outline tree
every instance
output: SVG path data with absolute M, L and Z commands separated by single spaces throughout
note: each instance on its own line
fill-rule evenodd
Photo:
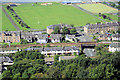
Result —
M 26 69 L 22 75 L 22 79 L 23 78 L 29 79 L 30 76 L 29 75 L 27 72 L 27 71 Z
M 33 75 L 32 74 L 31 78 L 43 78 L 44 76 L 44 74 L 42 73 L 37 73 Z
M 69 31 L 67 27 L 63 27 L 65 28 L 62 28 L 62 33 L 65 34 L 69 34 Z
M 59 59 L 59 55 L 55 55 L 54 57 L 54 61 L 58 61 Z
M 16 73 L 18 74 L 15 74 L 13 78 L 18 79 L 20 78 L 20 73 Z
M 47 44 L 46 45 L 45 47 L 51 47 L 49 43 Z
M 59 34 L 60 33 L 60 29 L 59 26 L 56 26 L 54 30 L 55 35 L 56 34 Z
M 102 14 L 104 20 L 105 18 L 106 20 L 107 16 L 103 14 L 103 16 Z
M 53 34 L 54 34 L 54 32 L 50 33 Z
M 75 28 L 74 28 L 70 30 L 70 34 L 76 34 L 77 33 Z
M 11 7 L 9 6 L 5 7 L 9 10 Z
M 44 34 L 48 34 L 45 32 L 41 33 Z
M 74 27 L 74 24 L 71 24 L 72 27 Z
M 91 78 L 99 78 L 103 79 L 105 76 L 105 70 L 104 72 L 106 65 L 104 64 L 102 64 L 97 66 L 94 68 L 90 68 L 92 69 L 88 70 L 89 72 L 88 77 Z
M 58 68 L 56 67 L 52 67 L 48 69 L 47 74 L 48 78 L 56 78 L 54 79 L 58 78 L 61 78 L 61 74 Z
M 6 78 L 11 78 L 11 76 L 10 71 L 7 70 L 2 73 L 2 77 L 3 79 Z
M 114 7 L 116 6 L 115 3 L 111 3 L 111 6 Z
M 74 56 L 77 56 L 76 52 L 74 52 Z
M 23 39 L 21 39 L 21 44 L 27 44 L 28 43 L 27 40 Z
M 117 33 L 119 33 L 120 35 L 120 26 L 117 31 Z
M 99 13 L 99 17 L 101 17 L 101 13 Z

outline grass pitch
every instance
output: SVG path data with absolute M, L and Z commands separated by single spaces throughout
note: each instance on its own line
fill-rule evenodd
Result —
M 114 8 L 108 6 L 100 3 L 96 3 L 98 4 L 83 4 L 77 5 L 84 9 L 91 12 L 96 14 L 101 13 L 118 13 L 118 10 Z
M 51 5 L 43 6 L 45 5 L 39 5 L 42 3 L 35 4 L 33 7 L 31 3 L 27 4 L 29 3 L 25 4 L 23 4 L 16 7 L 14 7 L 14 9 L 18 15 L 22 18 L 24 22 L 28 24 L 32 29 L 46 29 L 47 26 L 54 24 L 64 23 L 69 24 L 74 24 L 74 26 L 82 26 L 87 24 L 85 23 L 91 23 L 102 22 L 102 21 L 90 15 L 89 14 L 82 11 L 76 8 L 71 5 L 63 5 L 59 3 L 54 3 Z

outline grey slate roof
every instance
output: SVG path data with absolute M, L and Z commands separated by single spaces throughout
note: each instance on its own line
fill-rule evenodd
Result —
M 84 52 L 86 56 L 91 57 L 92 56 L 96 56 L 96 53 L 92 50 L 94 49 L 87 48 L 82 51 Z
M 45 51 L 62 51 L 62 50 L 66 51 L 75 50 L 79 50 L 79 48 L 75 46 L 72 46 L 68 47 L 52 47 L 40 48 L 27 48 L 26 51 L 35 50 L 39 50 L 40 52 Z
M 18 49 L 14 47 L 10 47 L 8 48 L 0 48 L 0 51 L 13 51 Z
M 70 39 L 75 38 L 75 35 L 65 35 L 65 37 L 70 38 Z
M 118 22 L 111 22 L 113 23 L 109 22 L 108 23 L 104 23 L 96 24 L 89 24 L 83 27 L 86 27 L 90 29 L 93 28 L 99 28 L 108 27 L 109 26 L 110 27 L 115 26 L 119 26 Z
M 26 51 L 39 50 L 37 51 L 42 52 L 43 48 L 27 48 Z
M 120 38 L 120 34 L 115 34 L 113 35 L 111 36 L 113 37 Z
M 45 50 L 43 51 L 62 51 L 62 47 L 47 47 L 43 49 Z
M 80 42 L 91 42 L 93 39 L 93 37 L 87 36 L 82 36 L 78 37 L 75 38 L 78 38 Z
M 59 58 L 59 62 L 61 60 L 65 60 L 74 59 L 76 57 L 74 56 L 60 56 Z
M 0 63 L 3 62 L 13 62 L 9 57 L 5 56 L 6 57 L 0 57 Z
M 0 32 L 0 36 L 1 36 L 3 32 L 5 36 L 12 36 L 13 32 L 15 35 L 16 36 L 20 36 L 20 31 L 2 31 Z
M 51 25 L 46 28 L 53 29 L 58 26 L 59 28 L 63 28 L 64 26 L 68 28 L 74 28 L 70 25 L 66 24 L 54 24 L 56 25 Z
M 40 39 L 44 39 L 48 38 L 48 35 L 47 34 L 41 34 L 37 35 L 39 37 L 36 37 Z
M 60 34 L 51 34 L 50 37 L 52 39 L 58 39 L 62 38 L 62 35 Z
M 112 43 L 108 46 L 116 48 L 120 48 L 120 43 Z

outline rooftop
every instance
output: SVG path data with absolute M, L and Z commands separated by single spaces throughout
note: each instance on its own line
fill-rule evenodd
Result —
M 52 47 L 40 48 L 27 48 L 26 51 L 35 50 L 37 50 L 41 52 L 44 51 L 60 51 L 65 50 L 63 51 L 75 50 L 79 50 L 79 48 L 75 46 L 72 46 L 68 47 Z
M 119 26 L 118 22 L 108 22 L 106 23 L 100 23 L 92 24 L 88 24 L 85 26 L 83 27 L 92 28 L 101 28 L 111 26 L 109 27 L 115 26 Z
M 120 43 L 112 43 L 108 46 L 116 48 L 120 48 Z
M 120 34 L 113 34 L 112 37 L 115 37 L 120 38 Z
M 54 24 L 56 25 L 51 25 L 46 28 L 53 29 L 58 26 L 60 28 L 66 27 L 69 28 L 74 28 L 70 25 L 66 24 Z
M 46 63 L 47 62 L 54 62 L 54 58 L 52 57 L 48 58 L 48 57 L 44 59 Z
M 59 58 L 59 62 L 61 60 L 67 60 L 75 58 L 75 56 L 60 56 Z
M 2 32 L 5 36 L 13 36 L 11 35 L 15 34 L 15 36 L 20 36 L 20 31 L 1 31 L 0 34 L 0 36 L 2 36 Z

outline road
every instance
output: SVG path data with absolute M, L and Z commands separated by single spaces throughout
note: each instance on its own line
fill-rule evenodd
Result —
M 19 28 L 10 16 L 5 10 L 3 6 L 2 9 L 5 14 L 8 18 L 12 24 L 16 29 L 17 31 L 21 30 Z M 6 24 L 7 24 L 7 23 L 6 22 Z

